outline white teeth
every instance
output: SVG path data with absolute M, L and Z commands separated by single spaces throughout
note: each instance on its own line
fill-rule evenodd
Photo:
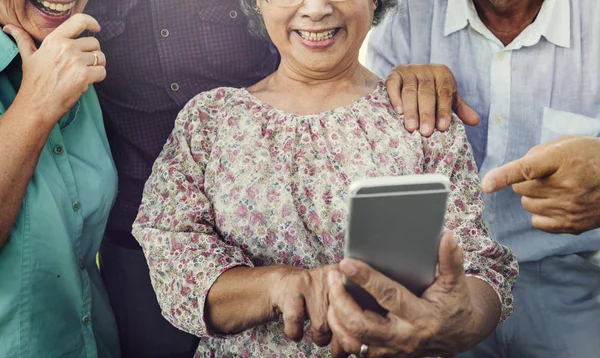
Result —
M 66 4 L 62 4 L 52 3 L 47 1 L 41 0 L 36 0 L 39 4 L 43 5 L 45 8 L 58 12 L 64 12 L 68 11 L 74 7 L 76 2 L 77 1 L 73 1 L 71 2 Z
M 331 31 L 321 32 L 297 31 L 300 33 L 301 37 L 307 40 L 312 41 L 321 41 L 326 40 L 331 38 L 336 34 L 336 30 L 329 30 Z

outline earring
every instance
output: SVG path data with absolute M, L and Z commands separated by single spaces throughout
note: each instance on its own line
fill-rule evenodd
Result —
M 260 8 L 257 4 L 254 9 L 258 14 L 262 14 L 262 13 Z

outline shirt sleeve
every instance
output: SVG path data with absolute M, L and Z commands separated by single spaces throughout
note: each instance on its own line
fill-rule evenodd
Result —
M 145 185 L 143 198 L 137 218 L 133 225 L 133 234 L 142 247 L 148 263 L 152 284 L 164 317 L 177 328 L 201 337 L 210 335 L 204 319 L 204 306 L 209 289 L 222 273 L 236 266 L 254 266 L 240 248 L 225 243 L 216 232 L 213 208 L 205 190 L 205 170 L 217 128 L 209 113 L 216 113 L 215 106 L 205 104 L 202 95 L 190 101 L 179 114 L 173 131 L 153 167 L 152 173 Z
M 446 217 L 446 229 L 450 230 L 463 249 L 464 253 L 464 266 L 466 275 L 480 279 L 487 283 L 496 291 L 502 305 L 501 321 L 503 321 L 512 313 L 513 305 L 512 289 L 518 274 L 518 266 L 516 258 L 512 251 L 490 238 L 483 220 L 483 212 L 484 206 L 478 173 L 471 149 L 467 139 L 464 127 L 457 117 L 453 116 L 452 124 L 449 130 L 445 132 L 436 132 L 429 138 L 423 138 L 423 146 L 425 166 L 425 172 L 441 174 L 449 177 L 451 189 L 448 201 Z

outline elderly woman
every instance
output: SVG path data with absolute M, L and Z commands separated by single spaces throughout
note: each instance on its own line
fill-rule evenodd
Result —
M 120 355 L 114 319 L 104 291 L 95 258 L 116 191 L 116 174 L 103 125 L 101 112 L 94 90 L 88 86 L 105 78 L 105 59 L 96 40 L 91 37 L 78 37 L 85 31 L 98 32 L 101 28 L 93 18 L 80 14 L 87 0 L 56 1 L 7 0 L 0 2 L 0 24 L 4 26 L 0 38 L 0 145 L 3 154 L 0 168 L 0 357 L 115 357 Z
M 458 242 L 447 235 L 442 243 L 439 278 L 427 294 L 436 304 L 404 307 L 408 316 L 439 324 L 440 328 L 427 338 L 441 351 L 464 350 L 485 337 L 512 309 L 511 289 L 517 270 L 513 253 L 489 239 L 482 221 L 482 203 L 477 172 L 463 127 L 455 119 L 447 133 L 435 132 L 429 139 L 407 131 L 389 101 L 383 81 L 359 64 L 358 53 L 366 34 L 392 3 L 374 0 L 271 0 L 244 0 L 256 31 L 264 35 L 263 26 L 282 56 L 278 71 L 248 89 L 221 88 L 200 94 L 189 102 L 182 111 L 146 185 L 143 202 L 133 230 L 147 257 L 152 279 L 164 315 L 176 326 L 203 338 L 196 353 L 201 357 L 324 357 L 332 354 L 328 345 L 332 338 L 328 317 L 329 273 L 337 290 L 337 264 L 342 260 L 349 183 L 360 178 L 417 173 L 441 173 L 451 178 L 452 189 L 446 225 Z M 364 355 L 367 348 L 337 341 L 334 333 L 335 347 Z M 413 351 L 427 351 L 427 339 L 416 343 Z M 432 327 L 416 324 L 420 331 L 429 331 Z M 455 341 L 464 332 L 459 345 Z

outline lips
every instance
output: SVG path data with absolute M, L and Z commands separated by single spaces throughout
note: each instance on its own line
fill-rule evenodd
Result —
M 313 31 L 295 30 L 304 40 L 309 41 L 325 41 L 330 39 L 334 37 L 340 29 L 335 27 L 335 29 L 320 31 Z

